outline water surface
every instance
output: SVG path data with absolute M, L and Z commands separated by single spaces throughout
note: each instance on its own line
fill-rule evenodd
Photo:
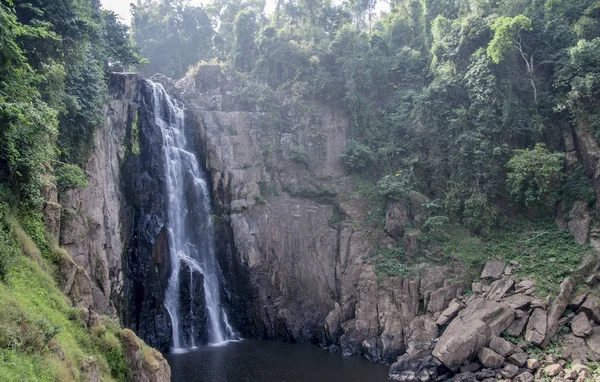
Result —
M 165 357 L 171 366 L 172 374 L 172 382 L 271 382 L 377 382 L 390 381 L 387 377 L 388 366 L 371 363 L 360 357 L 344 357 L 339 354 L 331 354 L 311 344 L 290 344 L 278 342 L 254 340 L 247 340 L 218 347 L 201 347 L 182 354 L 166 354 Z

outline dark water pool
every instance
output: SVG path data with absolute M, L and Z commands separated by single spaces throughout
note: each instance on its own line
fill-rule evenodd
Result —
M 331 354 L 311 344 L 290 344 L 278 342 L 251 340 L 246 340 L 241 342 L 231 343 L 221 347 L 203 347 L 181 354 L 166 354 L 165 357 L 171 366 L 173 382 L 240 382 L 244 381 L 261 382 L 372 382 L 389 381 L 387 377 L 388 366 L 373 364 L 360 357 L 343 357 L 339 354 Z

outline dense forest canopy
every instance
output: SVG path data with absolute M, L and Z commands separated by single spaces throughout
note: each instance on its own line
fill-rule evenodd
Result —
M 600 29 L 600 2 L 592 0 L 390 0 L 390 11 L 376 16 L 377 0 L 331 2 L 326 0 L 277 1 L 273 13 L 265 14 L 265 1 L 215 1 L 196 7 L 185 1 L 139 1 L 133 6 L 132 36 L 149 63 L 139 69 L 147 75 L 159 72 L 178 79 L 199 61 L 219 64 L 232 74 L 269 87 L 270 91 L 288 94 L 297 99 L 311 98 L 342 106 L 352 123 L 352 134 L 343 157 L 347 170 L 372 179 L 383 198 L 400 198 L 410 190 L 417 190 L 439 201 L 443 215 L 461 222 L 477 232 L 497 224 L 508 206 L 519 206 L 543 214 L 553 210 L 556 200 L 573 198 L 565 193 L 590 194 L 590 186 L 580 169 L 566 178 L 563 173 L 562 134 L 575 119 L 584 120 L 600 133 L 597 112 Z

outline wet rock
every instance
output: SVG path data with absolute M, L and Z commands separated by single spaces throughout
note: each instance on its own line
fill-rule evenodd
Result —
M 534 344 L 539 345 L 543 342 L 546 334 L 546 313 L 544 310 L 537 308 L 539 309 L 535 309 L 529 319 L 526 329 L 525 340 Z
M 515 353 L 509 356 L 507 360 L 507 362 L 517 366 L 518 367 L 522 367 L 526 362 L 528 357 L 527 353 L 521 352 L 517 353 Z
M 411 355 L 406 354 L 402 356 L 398 357 L 397 361 L 390 366 L 389 377 L 394 380 L 401 381 L 408 381 L 421 382 L 434 381 L 440 372 L 443 371 L 443 366 L 440 361 L 433 357 L 425 351 L 423 351 L 417 354 Z
M 488 347 L 497 353 L 504 357 L 508 356 L 512 351 L 514 347 L 511 343 L 502 338 L 498 336 L 492 336 Z
M 342 311 L 340 306 L 336 301 L 334 308 L 329 313 L 325 319 L 324 324 L 324 328 L 326 339 L 328 343 L 334 343 L 338 342 L 341 331 L 341 321 Z
M 559 324 L 559 320 L 564 312 L 568 304 L 571 300 L 574 286 L 574 280 L 570 277 L 568 277 L 561 283 L 559 295 L 555 298 L 547 315 L 547 325 L 545 338 L 541 345 L 543 347 L 547 346 L 551 339 L 557 332 Z
M 586 312 L 589 318 L 594 320 L 595 323 L 600 324 L 600 307 L 595 297 L 591 295 L 588 295 L 585 300 L 583 304 L 581 305 L 580 310 Z
M 489 279 L 487 278 L 496 279 L 502 277 L 504 270 L 504 260 L 491 260 L 487 261 L 481 275 L 481 279 Z
M 585 338 L 592 332 L 592 325 L 585 312 L 581 312 L 572 319 L 571 324 L 571 329 L 574 335 Z
M 477 356 L 482 365 L 487 368 L 497 368 L 501 367 L 504 362 L 504 357 L 493 350 L 489 348 L 485 347 L 478 350 Z
M 433 354 L 437 358 L 450 368 L 456 367 L 464 363 L 468 359 L 472 358 L 481 348 L 487 345 L 493 335 L 498 335 L 511 324 L 514 319 L 514 310 L 505 304 L 480 298 L 478 298 L 461 311 L 444 332 L 434 349 Z

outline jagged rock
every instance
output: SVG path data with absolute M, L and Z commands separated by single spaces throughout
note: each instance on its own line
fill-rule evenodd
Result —
M 498 335 L 511 324 L 514 319 L 514 310 L 505 304 L 480 298 L 477 298 L 458 314 L 441 336 L 440 340 L 434 348 L 433 355 L 450 368 L 456 367 L 462 364 L 468 359 L 472 358 L 480 349 L 488 344 L 492 335 Z
M 588 295 L 585 300 L 583 304 L 581 305 L 580 310 L 586 312 L 589 318 L 593 319 L 595 323 L 600 324 L 600 307 L 595 297 L 591 295 Z
M 592 220 L 589 214 L 587 203 L 580 201 L 575 201 L 569 215 L 571 216 L 571 220 L 568 223 L 568 229 L 574 237 L 578 244 L 582 245 L 586 243 L 589 237 L 589 230 Z
M 528 357 L 527 353 L 521 352 L 517 353 L 515 353 L 509 356 L 507 360 L 507 362 L 517 366 L 518 367 L 522 367 L 526 362 Z
M 586 298 L 588 295 L 588 293 L 581 293 L 576 295 L 575 295 L 570 302 L 567 308 L 573 312 L 576 312 L 581 306 L 584 302 Z
M 394 380 L 411 382 L 410 381 L 418 382 L 435 381 L 441 367 L 443 367 L 440 361 L 433 357 L 425 351 L 423 351 L 417 354 L 411 355 L 406 354 L 402 356 L 398 357 L 397 361 L 392 364 L 389 371 L 389 377 Z
M 492 336 L 488 347 L 497 353 L 504 357 L 508 356 L 512 351 L 514 347 L 511 343 L 502 338 L 498 336 Z
M 526 364 L 528 369 L 533 370 L 535 370 L 541 367 L 541 364 L 539 360 L 532 358 L 530 359 L 528 359 Z
M 543 342 L 546 334 L 546 327 L 547 329 L 546 320 L 546 313 L 544 310 L 537 308 L 539 309 L 535 309 L 529 319 L 526 329 L 525 340 L 534 344 L 539 345 Z
M 478 294 L 483 292 L 482 285 L 482 283 L 480 282 L 473 282 L 471 288 L 473 292 L 474 293 Z
M 519 337 L 523 331 L 527 323 L 529 318 L 528 314 L 520 310 L 515 310 L 515 319 L 511 325 L 506 329 L 506 334 L 513 337 Z
M 324 324 L 324 329 L 326 338 L 329 343 L 336 343 L 339 339 L 341 331 L 341 321 L 342 311 L 340 306 L 336 301 L 334 308 L 329 313 L 325 319 Z
M 533 299 L 533 298 L 527 295 L 520 293 L 506 297 L 503 301 L 504 301 L 510 305 L 513 309 L 522 309 L 526 307 L 530 304 Z
M 530 372 L 524 372 L 515 377 L 514 382 L 533 382 L 535 378 L 534 377 Z
M 578 375 L 577 371 L 573 370 L 566 370 L 565 373 L 564 378 L 568 380 L 575 380 L 578 376 Z
M 121 331 L 120 339 L 123 344 L 125 357 L 129 363 L 132 382 L 169 382 L 171 377 L 171 373 L 169 365 L 160 352 L 148 347 L 129 329 L 125 329 Z
M 595 326 L 597 327 L 594 327 L 590 336 L 586 338 L 586 343 L 589 348 L 594 352 L 596 353 L 600 353 L 600 326 Z
M 510 379 L 514 377 L 518 374 L 519 368 L 516 366 L 512 364 L 508 364 L 502 369 L 501 374 L 505 379 Z
M 540 308 L 538 309 L 546 310 L 548 305 L 547 302 L 538 298 L 534 298 L 531 303 L 531 308 L 533 309 L 535 309 Z
M 503 278 L 494 282 L 491 289 L 486 297 L 487 299 L 499 301 L 514 285 L 514 280 L 509 277 L 503 277 Z
M 562 352 L 562 356 L 567 359 L 573 359 L 571 360 L 582 359 L 588 359 L 591 361 L 595 361 L 600 360 L 600 355 L 596 353 L 589 347 L 584 338 L 578 337 L 571 333 L 569 333 L 559 337 L 558 344 Z
M 395 201 L 389 201 L 387 207 L 386 214 L 385 227 L 385 231 L 389 236 L 393 238 L 399 242 L 403 237 L 407 226 L 409 222 L 409 213 L 408 209 L 405 204 L 406 203 Z
M 493 350 L 489 348 L 485 347 L 478 350 L 477 356 L 482 365 L 487 368 L 497 368 L 501 367 L 504 362 L 504 357 Z
M 561 365 L 557 364 L 551 364 L 553 365 L 549 365 L 544 368 L 544 371 L 547 376 L 552 377 L 556 376 L 562 372 L 563 371 L 563 367 Z
M 535 290 L 535 284 L 533 281 L 529 280 L 523 280 L 515 285 L 515 292 L 518 293 L 523 293 L 527 295 L 528 295 L 532 294 Z
M 461 373 L 454 376 L 453 381 L 456 382 L 476 382 L 477 380 L 473 372 L 466 372 L 465 373 Z
M 581 312 L 572 319 L 571 324 L 571 329 L 574 335 L 585 338 L 592 332 L 592 325 L 585 312 Z
M 497 373 L 493 370 L 487 369 L 475 373 L 475 375 L 478 380 L 485 380 L 491 378 L 493 378 L 496 374 Z
M 553 302 L 547 316 L 547 330 L 544 341 L 541 343 L 542 347 L 547 346 L 551 339 L 556 333 L 558 329 L 560 319 L 572 297 L 573 288 L 575 283 L 571 277 L 567 277 L 561 284 L 559 294 Z
M 481 278 L 484 279 L 490 278 L 495 279 L 502 277 L 504 270 L 504 260 L 491 260 L 487 261 L 481 275 Z
M 442 312 L 440 316 L 435 323 L 439 326 L 441 326 L 445 325 L 451 321 L 458 313 L 462 308 L 461 304 L 456 300 L 453 300 L 448 307 Z

